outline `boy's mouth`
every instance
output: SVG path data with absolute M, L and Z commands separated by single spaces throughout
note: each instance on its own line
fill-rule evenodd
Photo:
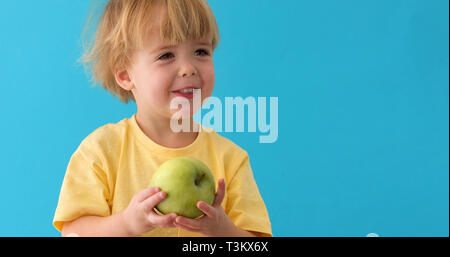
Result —
M 194 91 L 200 90 L 199 88 L 191 87 L 187 87 L 179 90 L 173 91 L 171 92 L 175 94 L 175 95 L 183 97 L 190 99 L 192 99 L 194 95 Z

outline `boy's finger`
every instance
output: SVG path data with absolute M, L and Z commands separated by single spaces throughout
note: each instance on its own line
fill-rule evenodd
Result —
M 224 198 L 225 194 L 225 181 L 223 178 L 218 181 L 218 188 L 213 206 L 216 207 L 220 206 Z
M 154 194 L 159 191 L 159 188 L 155 187 L 151 187 L 153 188 L 147 188 L 143 190 L 142 190 L 136 194 L 135 198 L 138 203 L 142 202 L 143 201 Z
M 174 224 L 178 227 L 184 230 L 197 233 L 200 233 L 200 229 L 195 229 L 187 226 L 181 225 L 183 224 L 177 223 L 175 222 Z
M 160 202 L 165 199 L 166 195 L 166 193 L 162 191 L 155 193 L 143 201 L 141 203 L 145 211 L 150 212 L 152 212 L 154 207 Z
M 155 213 L 151 213 L 153 214 L 150 214 L 149 218 L 152 224 L 156 225 L 160 227 L 169 227 L 174 225 L 175 219 L 178 216 L 174 213 L 173 213 L 165 215 L 159 215 Z
M 197 206 L 203 213 L 209 217 L 214 217 L 215 213 L 215 208 L 202 201 L 199 201 L 197 204 Z
M 176 216 L 175 223 L 176 225 L 180 225 L 191 228 L 192 229 L 199 229 L 200 227 L 199 221 L 194 219 L 191 219 L 180 216 L 178 216 L 177 218 Z

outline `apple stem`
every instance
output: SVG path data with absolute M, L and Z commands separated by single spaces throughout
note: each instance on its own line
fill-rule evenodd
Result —
M 204 174 L 202 174 L 199 178 L 195 180 L 195 184 L 198 185 L 202 179 L 206 176 L 205 172 Z

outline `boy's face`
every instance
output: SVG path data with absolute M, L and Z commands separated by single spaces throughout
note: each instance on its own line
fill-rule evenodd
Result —
M 160 40 L 159 31 L 155 29 L 150 32 L 151 38 L 144 48 L 134 52 L 131 65 L 127 70 L 115 75 L 117 80 L 122 87 L 126 89 L 131 89 L 138 107 L 138 112 L 146 116 L 148 115 L 169 118 L 178 110 L 171 110 L 170 106 L 172 99 L 180 95 L 173 92 L 188 87 L 194 87 L 199 89 L 196 93 L 201 92 L 201 103 L 212 94 L 215 79 L 213 57 L 213 52 L 211 40 L 188 40 L 178 45 L 170 46 Z M 187 98 L 190 103 L 190 115 L 194 115 L 193 104 L 193 98 Z

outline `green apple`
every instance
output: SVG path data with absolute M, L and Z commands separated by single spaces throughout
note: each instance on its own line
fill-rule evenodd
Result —
M 201 161 L 197 159 L 189 157 L 181 157 L 171 159 L 163 163 L 156 171 L 151 180 L 150 187 L 158 187 L 166 193 L 166 198 L 157 205 L 156 209 L 163 214 L 175 213 L 188 218 L 197 218 L 204 213 L 196 207 L 198 201 L 203 201 L 211 205 L 215 198 L 215 181 L 212 173 L 208 167 Z

